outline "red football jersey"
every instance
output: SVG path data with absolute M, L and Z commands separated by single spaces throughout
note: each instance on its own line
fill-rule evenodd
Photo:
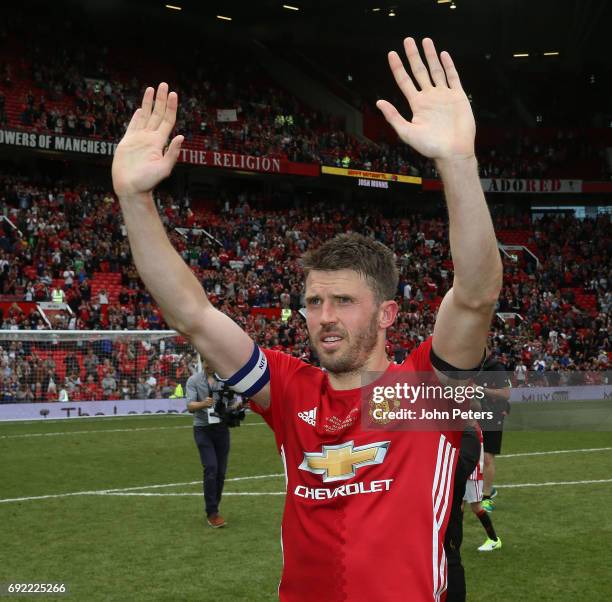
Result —
M 311 601 L 339 602 L 438 601 L 443 599 L 446 586 L 446 561 L 443 544 L 453 489 L 453 476 L 461 432 L 363 431 L 361 424 L 361 389 L 334 391 L 325 372 L 284 353 L 265 350 L 271 377 L 271 406 L 264 412 L 254 406 L 272 428 L 285 468 L 287 492 L 281 532 L 284 568 L 278 594 L 282 602 Z M 429 355 L 432 342 L 429 338 L 400 365 L 391 364 L 388 370 L 432 372 Z

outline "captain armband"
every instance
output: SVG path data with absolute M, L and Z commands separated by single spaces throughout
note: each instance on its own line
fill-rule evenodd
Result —
M 486 359 L 486 348 L 484 351 L 482 359 L 478 365 L 471 369 L 464 369 L 458 368 L 446 362 L 435 353 L 432 346 L 430 349 L 430 361 L 433 367 L 449 378 L 456 380 L 462 380 L 468 377 L 473 377 L 475 373 L 480 373 Z
M 270 379 L 269 369 L 267 359 L 265 355 L 257 344 L 255 344 L 252 355 L 246 364 L 232 376 L 224 379 L 215 374 L 216 378 L 221 382 L 227 385 L 234 391 L 246 397 L 251 397 L 257 393 L 269 383 Z

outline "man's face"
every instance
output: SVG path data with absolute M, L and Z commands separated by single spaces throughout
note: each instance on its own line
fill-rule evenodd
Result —
M 384 338 L 384 329 L 379 326 L 380 307 L 376 302 L 374 293 L 364 278 L 354 270 L 344 269 L 336 271 L 311 271 L 306 281 L 306 291 L 307 325 L 311 343 L 318 355 L 322 366 L 332 373 L 355 372 L 364 365 L 377 343 L 379 336 Z

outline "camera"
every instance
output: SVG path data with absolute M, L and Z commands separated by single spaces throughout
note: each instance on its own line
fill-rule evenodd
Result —
M 212 415 L 220 419 L 222 423 L 231 428 L 238 427 L 245 418 L 245 410 L 242 406 L 232 409 L 230 407 L 235 401 L 236 394 L 226 385 L 224 385 L 221 391 L 212 395 L 215 401 L 214 410 Z

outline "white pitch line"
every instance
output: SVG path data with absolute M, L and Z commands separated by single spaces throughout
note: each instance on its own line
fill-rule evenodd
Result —
M 589 484 L 612 483 L 612 479 L 602 479 L 598 480 L 589 480 L 577 481 L 557 482 L 529 483 L 495 485 L 499 488 L 519 488 L 542 487 L 553 486 L 576 485 Z M 201 496 L 202 492 L 192 493 L 156 493 L 120 492 L 106 493 L 100 492 L 99 495 L 120 496 L 128 496 L 157 497 L 174 496 L 178 497 L 183 496 Z M 281 495 L 286 495 L 286 492 L 224 492 L 223 496 L 242 496 Z
M 93 495 L 105 495 L 149 489 L 186 486 L 200 484 L 201 480 L 188 482 L 159 484 L 124 488 L 74 492 L 15 498 L 0 499 L 0 503 L 6 503 L 76 496 Z M 612 450 L 611 446 L 602 448 L 590 448 L 536 452 L 529 452 L 514 454 L 500 455 L 499 458 L 575 453 L 606 451 Z M 570 485 L 612 482 L 612 481 L 605 480 L 593 480 L 562 482 L 534 483 L 498 485 L 501 488 L 536 487 L 562 485 Z M 90 431 L 81 431 L 82 433 L 101 432 L 118 432 L 142 430 L 159 430 L 177 428 L 191 428 L 188 426 L 177 426 L 173 427 L 155 427 L 135 429 L 121 429 Z M 229 478 L 225 482 L 234 481 L 283 477 L 284 473 L 246 476 Z M 251 423 L 247 426 L 266 424 L 262 423 Z M 36 436 L 51 435 L 51 433 L 33 435 Z M 189 495 L 202 495 L 199 493 L 189 493 Z M 60 434 L 73 434 L 71 433 L 56 433 Z M 11 436 L 18 437 L 23 435 Z
M 499 488 L 519 488 L 540 487 L 553 486 L 576 485 L 589 484 L 612 483 L 612 479 L 602 479 L 598 480 L 588 480 L 578 481 L 556 482 L 532 483 L 496 485 Z M 150 493 L 144 492 L 140 493 L 136 492 L 113 492 L 111 493 L 101 492 L 97 495 L 120 496 L 157 497 L 174 496 L 178 497 L 183 496 L 201 496 L 202 492 L 192 493 Z M 224 492 L 222 496 L 250 496 L 273 495 L 286 495 L 286 492 Z
M 181 425 L 177 426 L 155 427 L 146 427 L 130 429 L 97 429 L 89 430 L 71 431 L 42 433 L 33 433 L 14 435 L 6 435 L 0 436 L 0 439 L 14 439 L 36 437 L 44 437 L 68 435 L 72 435 L 106 433 L 131 432 L 146 431 L 168 430 L 173 429 L 186 429 L 192 427 L 189 425 Z
M 612 483 L 612 479 L 601 479 L 599 480 L 589 480 L 575 481 L 555 482 L 533 483 L 509 484 L 495 484 L 495 487 L 500 488 L 517 488 L 540 487 L 552 486 L 573 485 L 591 484 L 602 483 Z
M 588 448 L 578 449 L 556 450 L 536 452 L 531 452 L 508 454 L 504 454 L 496 456 L 496 459 L 511 458 L 528 456 L 551 455 L 557 454 L 578 453 L 608 451 L 612 450 L 612 447 L 604 447 L 600 448 Z
M 499 488 L 518 488 L 541 487 L 552 486 L 575 485 L 606 483 L 612 483 L 612 479 L 600 479 L 598 480 L 588 480 L 576 481 L 554 482 L 532 483 L 508 484 L 495 485 Z M 177 496 L 175 497 L 186 496 L 202 496 L 201 492 L 158 493 L 142 492 L 112 492 L 99 492 L 98 495 L 119 496 L 131 496 L 154 497 Z M 224 492 L 222 496 L 231 495 L 229 496 L 270 495 L 286 495 L 286 492 Z M 275 476 L 285 476 L 283 474 Z
M 47 499 L 56 498 L 61 498 L 73 496 L 100 495 L 100 491 L 82 491 L 80 492 L 74 492 L 59 494 L 53 494 L 38 496 L 23 497 L 19 498 L 14 498 L 0 499 L 0 504 L 5 503 L 17 502 L 26 501 Z
M 194 481 L 178 483 L 158 484 L 117 489 L 99 490 L 104 494 L 112 492 L 122 492 L 135 491 L 147 489 L 163 488 L 196 485 L 202 485 L 202 479 Z M 225 482 L 231 482 L 249 480 L 284 477 L 284 473 L 276 473 L 274 474 L 246 476 L 240 477 L 226 478 Z
M 226 479 L 225 478 L 225 482 L 232 481 L 237 481 L 248 480 L 268 478 L 272 478 L 285 477 L 284 473 L 273 473 L 275 474 L 261 475 L 248 476 L 242 477 L 237 477 Z
M 156 493 L 137 491 L 147 488 L 154 488 L 198 484 L 202 481 L 195 481 L 191 482 L 155 485 L 116 489 L 85 491 L 17 498 L 0 499 L 0 503 L 5 503 L 67 497 L 92 495 L 93 496 L 131 496 L 152 497 L 175 496 L 201 496 L 202 492 Z M 505 484 L 495 485 L 500 488 L 520 488 L 590 484 L 612 483 L 612 479 L 602 479 L 598 480 L 591 480 L 537 483 Z M 252 495 L 285 495 L 285 492 L 224 492 L 223 495 L 247 496 Z M 249 477 L 236 477 L 225 481 L 231 481 L 277 477 L 283 477 L 284 473 L 268 475 L 257 475 Z
M 188 418 L 190 414 L 180 413 L 165 413 L 163 414 L 147 414 L 123 415 L 83 416 L 75 416 L 68 419 L 64 418 L 50 419 L 12 420 L 0 421 L 0 424 L 13 424 L 18 423 L 21 425 L 38 424 L 64 424 L 68 421 L 76 420 L 83 423 L 104 421 L 105 422 L 141 419 L 144 421 L 153 418 L 157 418 L 161 419 L 171 417 L 174 419 Z
M 190 485 L 201 484 L 202 480 L 188 482 L 160 484 L 122 488 L 85 491 L 63 493 L 59 494 L 51 494 L 39 496 L 34 496 L 15 498 L 0 499 L 0 503 L 5 503 L 45 499 L 69 497 L 74 496 L 99 495 L 104 495 L 127 492 L 137 491 L 147 489 L 185 486 Z M 241 477 L 237 477 L 226 479 L 226 482 L 269 478 L 284 477 L 283 473 L 247 476 Z M 201 493 L 193 495 L 202 495 Z
M 109 433 L 127 432 L 150 431 L 177 429 L 189 429 L 194 427 L 191 425 L 180 425 L 178 426 L 154 427 L 131 428 L 123 429 L 98 429 L 74 431 L 43 433 L 32 433 L 13 435 L 1 435 L 0 439 L 14 439 L 36 437 L 88 434 Z M 265 422 L 255 422 L 242 425 L 243 426 L 258 426 L 265 425 Z
M 196 496 L 202 497 L 202 492 L 192 493 L 188 492 L 180 493 L 132 493 L 128 492 L 124 493 L 118 492 L 113 493 L 101 493 L 98 495 L 107 496 L 127 496 L 150 497 L 164 497 L 169 496 L 173 497 Z M 223 497 L 230 496 L 258 496 L 271 495 L 273 496 L 286 495 L 286 492 L 223 492 Z

